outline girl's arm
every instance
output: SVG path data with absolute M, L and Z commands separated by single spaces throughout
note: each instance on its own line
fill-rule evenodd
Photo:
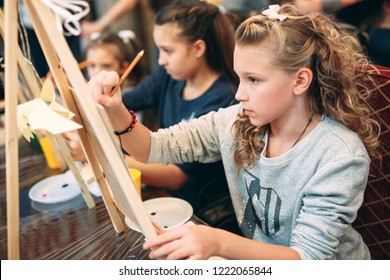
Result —
M 195 226 L 183 226 L 177 229 L 166 231 L 144 244 L 144 249 L 149 249 L 154 248 L 150 254 L 150 258 L 155 259 L 165 257 L 168 259 L 207 259 L 213 256 L 217 256 L 228 259 L 263 259 L 267 260 L 276 259 L 294 259 L 299 260 L 301 256 L 293 249 L 288 247 L 264 243 L 248 239 L 229 232 L 224 230 L 214 228 L 202 225 Z
M 173 164 L 169 164 L 167 165 L 158 163 L 154 164 L 148 164 L 142 163 L 136 160 L 132 157 L 126 157 L 126 161 L 129 167 L 136 168 L 140 170 L 142 175 L 142 182 L 148 185 L 151 185 L 157 187 L 161 187 L 166 188 L 172 190 L 177 190 L 181 188 L 188 180 L 188 175 L 183 172 L 179 167 Z
M 138 0 L 120 0 L 115 3 L 106 13 L 97 20 L 92 22 L 86 21 L 82 21 L 82 36 L 88 39 L 93 32 L 101 32 L 107 28 L 111 24 L 127 12 L 135 8 L 138 3 Z
M 111 96 L 111 91 L 119 81 L 119 77 L 117 73 L 113 71 L 109 72 L 105 71 L 101 71 L 88 82 L 88 87 L 95 101 L 104 107 L 113 127 L 114 131 L 121 132 L 127 129 L 132 124 L 133 120 L 131 115 L 122 102 L 120 89 Z M 137 122 L 133 130 L 120 136 L 122 145 L 123 148 L 136 159 L 142 162 L 146 162 L 149 156 L 151 143 L 150 136 L 150 130 L 138 122 Z

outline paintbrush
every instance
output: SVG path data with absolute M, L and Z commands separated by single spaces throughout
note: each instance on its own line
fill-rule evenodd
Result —
M 113 89 L 110 94 L 110 96 L 114 96 L 113 95 L 118 89 L 127 77 L 138 62 L 142 57 L 144 53 L 144 50 L 141 50 L 136 56 L 126 70 L 121 76 L 119 81 Z
M 164 228 L 161 227 L 160 224 L 151 217 L 150 218 L 150 219 L 152 223 L 152 224 L 157 231 L 160 232 L 164 231 Z
M 87 67 L 94 64 L 94 62 L 92 61 L 85 60 L 83 61 L 78 64 L 79 69 L 82 70 Z

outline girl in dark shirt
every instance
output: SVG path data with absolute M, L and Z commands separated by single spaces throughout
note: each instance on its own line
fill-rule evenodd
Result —
M 229 105 L 233 102 L 237 84 L 237 80 L 232 67 L 233 63 L 234 31 L 233 27 L 227 16 L 221 13 L 217 6 L 202 1 L 190 0 L 175 1 L 161 9 L 156 15 L 153 34 L 154 40 L 159 50 L 158 68 L 140 84 L 131 90 L 123 93 L 123 101 L 127 107 L 136 110 L 143 110 L 150 107 L 157 107 L 160 127 L 164 128 L 188 120 Z M 142 182 L 146 184 L 167 189 L 170 195 L 187 200 L 193 207 L 196 214 L 214 226 L 220 226 L 236 232 L 238 228 L 234 225 L 225 225 L 222 220 L 228 221 L 229 217 L 214 217 L 215 212 L 211 211 L 211 204 L 219 200 L 222 205 L 233 215 L 230 198 L 224 171 L 221 161 L 213 163 L 191 163 L 179 165 L 146 164 L 135 161 L 132 157 L 126 157 L 129 167 L 140 169 L 142 173 Z

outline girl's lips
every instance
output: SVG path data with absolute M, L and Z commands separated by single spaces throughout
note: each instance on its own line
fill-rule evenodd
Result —
M 244 109 L 243 110 L 244 114 L 248 116 L 252 115 L 253 113 L 253 111 L 252 110 Z

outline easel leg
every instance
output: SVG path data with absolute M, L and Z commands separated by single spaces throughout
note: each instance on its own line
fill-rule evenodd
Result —
M 5 18 L 5 76 L 5 96 L 6 104 L 5 109 L 6 121 L 5 125 L 6 133 L 6 139 L 5 143 L 6 149 L 6 181 L 7 203 L 7 222 L 8 244 L 8 258 L 13 260 L 20 259 L 19 238 L 19 189 L 18 138 L 16 109 L 17 105 L 17 96 L 13 87 L 18 84 L 17 63 L 17 55 L 15 46 L 18 44 L 17 37 L 18 16 L 17 13 L 17 1 L 11 0 L 6 0 L 4 4 Z

